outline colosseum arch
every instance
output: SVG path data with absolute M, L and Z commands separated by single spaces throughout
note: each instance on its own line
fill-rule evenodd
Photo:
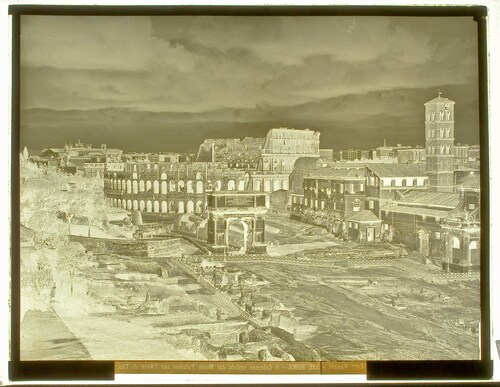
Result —
M 139 210 L 142 212 L 144 212 L 146 207 L 145 201 L 144 200 L 140 200 L 139 205 Z
M 469 253 L 470 261 L 471 265 L 479 265 L 480 263 L 480 257 L 479 242 L 475 241 L 471 241 L 469 244 Z
M 161 194 L 165 195 L 166 193 L 167 195 L 167 183 L 166 181 L 162 181 L 161 186 Z
M 154 180 L 153 185 L 153 193 L 155 194 L 159 194 L 159 184 L 158 180 Z
M 133 210 L 137 210 L 139 209 L 138 205 L 138 201 L 137 200 L 133 200 L 132 206 Z
M 145 184 L 144 180 L 140 180 L 139 183 L 139 192 L 144 192 L 145 190 Z
M 146 191 L 150 191 L 152 186 L 152 184 L 150 180 L 147 180 L 146 183 Z
M 132 201 L 133 200 L 129 199 L 127 201 L 127 210 L 131 210 L 132 208 Z
M 120 204 L 122 204 L 122 208 L 125 209 L 126 209 L 126 200 L 124 199 L 122 199 L 122 203 Z
M 203 182 L 200 180 L 199 179 L 196 183 L 196 193 L 203 193 Z
M 161 204 L 161 212 L 163 213 L 167 213 L 168 211 L 168 205 L 166 201 L 162 201 Z
M 157 213 L 160 212 L 160 205 L 159 201 L 155 200 L 153 204 L 153 212 Z
M 126 189 L 127 193 L 130 194 L 132 193 L 132 184 L 131 180 L 127 180 L 126 185 L 127 188 Z
M 146 203 L 146 212 L 152 212 L 152 201 L 150 200 L 149 199 Z
M 452 262 L 455 263 L 459 263 L 461 259 L 461 245 L 460 241 L 456 236 L 452 236 L 450 241 L 452 250 Z
M 134 179 L 133 184 L 132 190 L 134 194 L 137 194 L 138 192 L 138 183 L 136 179 L 135 181 Z

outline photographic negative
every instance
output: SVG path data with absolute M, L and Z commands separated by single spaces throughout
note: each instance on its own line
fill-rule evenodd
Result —
M 22 15 L 20 21 L 20 164 L 21 360 L 148 360 L 315 361 L 342 360 L 480 360 L 481 185 L 478 26 L 472 17 L 293 15 L 152 15 Z

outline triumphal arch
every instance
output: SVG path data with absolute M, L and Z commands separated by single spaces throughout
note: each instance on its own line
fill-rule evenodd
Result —
M 207 194 L 208 232 L 207 241 L 214 253 L 227 253 L 230 247 L 229 234 L 231 225 L 238 225 L 242 226 L 242 230 L 243 238 L 240 246 L 237 246 L 242 253 L 246 253 L 261 254 L 266 253 L 265 234 L 265 216 L 269 207 L 269 198 L 266 193 L 258 192 L 219 191 Z

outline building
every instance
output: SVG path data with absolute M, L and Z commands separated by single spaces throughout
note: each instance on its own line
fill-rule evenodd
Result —
M 422 162 L 426 162 L 426 149 L 421 147 L 413 147 L 411 148 L 402 148 L 396 150 L 397 154 L 398 163 L 406 164 L 410 164 Z
M 414 250 L 416 250 L 426 256 L 434 255 L 438 256 L 442 254 L 444 245 L 443 244 L 441 225 L 443 220 L 459 205 L 459 195 L 455 193 L 432 192 L 426 191 L 413 191 L 413 190 L 399 196 L 396 200 L 383 205 L 380 210 L 380 217 L 384 223 L 384 235 L 385 239 L 391 242 L 402 243 Z
M 370 164 L 366 164 L 366 187 L 365 208 L 371 210 L 376 215 L 380 217 L 380 208 L 394 200 L 400 195 L 410 190 L 426 191 L 428 188 L 428 178 L 425 165 L 421 164 L 407 164 L 385 163 L 374 163 Z
M 474 172 L 460 181 L 460 186 L 456 188 L 460 198 L 460 203 L 454 211 L 450 213 L 443 223 L 442 227 L 445 244 L 444 249 L 444 258 L 442 264 L 443 269 L 456 272 L 462 272 L 479 271 L 481 262 L 480 245 L 481 218 L 480 205 L 480 176 Z
M 365 175 L 364 166 L 353 167 L 353 166 L 340 165 L 339 167 L 319 167 L 312 172 L 303 177 L 303 195 L 295 194 L 291 196 L 291 217 L 306 222 L 326 227 L 330 232 L 340 233 L 343 229 L 343 223 L 347 216 L 364 209 Z
M 371 211 L 367 210 L 363 210 L 358 212 L 352 213 L 346 218 L 347 228 L 347 236 L 349 240 L 360 242 L 379 242 L 381 235 L 381 227 L 382 221 Z
M 444 192 L 452 192 L 454 180 L 454 162 L 455 158 L 454 149 L 454 101 L 441 97 L 441 92 L 439 92 L 438 97 L 425 103 L 425 121 L 426 157 L 427 173 L 429 177 L 429 189 L 433 191 Z

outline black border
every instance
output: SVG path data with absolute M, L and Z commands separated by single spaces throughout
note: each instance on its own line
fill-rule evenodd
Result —
M 114 361 L 20 361 L 20 235 L 19 188 L 20 76 L 20 15 L 126 16 L 199 15 L 226 16 L 378 16 L 473 17 L 478 25 L 479 86 L 481 170 L 481 325 L 481 360 L 475 361 L 367 361 L 367 380 L 406 380 L 417 379 L 482 380 L 491 378 L 493 371 L 491 358 L 489 274 L 489 243 L 490 239 L 489 220 L 489 197 L 488 84 L 487 28 L 486 21 L 488 8 L 484 6 L 297 6 L 131 6 L 11 5 L 8 10 L 12 18 L 12 128 L 11 153 L 12 166 L 11 177 L 11 242 L 12 307 L 11 318 L 11 360 L 9 364 L 9 379 L 16 381 L 39 380 L 114 380 Z

